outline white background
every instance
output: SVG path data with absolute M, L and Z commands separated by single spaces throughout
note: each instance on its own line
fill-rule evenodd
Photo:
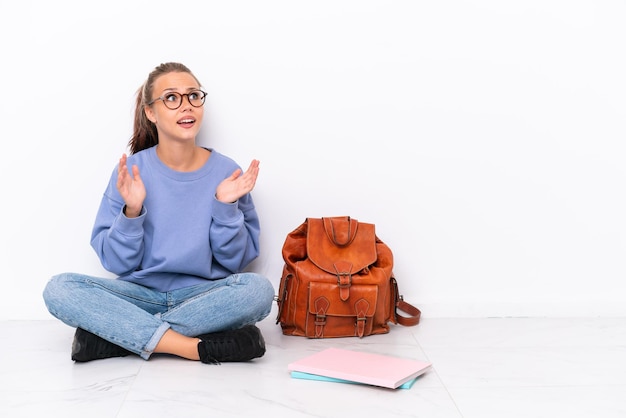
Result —
M 309 217 L 348 215 L 376 225 L 378 235 L 395 253 L 395 273 L 405 299 L 422 309 L 424 317 L 547 316 L 626 316 L 626 199 L 625 195 L 626 71 L 626 4 L 622 1 L 583 0 L 465 1 L 324 1 L 106 1 L 0 1 L 0 89 L 2 219 L 0 245 L 3 296 L 0 305 L 0 319 L 50 319 L 40 294 L 50 276 L 65 271 L 107 276 L 89 245 L 90 230 L 106 183 L 131 134 L 134 93 L 156 64 L 178 60 L 191 68 L 209 93 L 201 144 L 215 148 L 246 166 L 253 157 L 261 160 L 261 172 L 254 195 L 262 221 L 262 255 L 252 266 L 278 286 L 282 266 L 281 249 L 285 235 Z

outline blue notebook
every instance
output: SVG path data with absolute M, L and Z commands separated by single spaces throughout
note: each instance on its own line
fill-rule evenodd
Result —
M 294 378 L 312 380 L 317 380 L 322 381 L 342 383 L 355 384 L 364 384 L 364 383 L 347 380 L 318 375 L 307 373 L 295 371 L 291 371 L 291 377 Z M 417 377 L 412 379 L 397 387 L 397 389 L 410 389 L 413 385 L 417 379 Z

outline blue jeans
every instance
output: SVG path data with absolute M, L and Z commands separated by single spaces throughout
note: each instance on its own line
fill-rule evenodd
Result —
M 187 336 L 196 336 L 206 333 L 237 328 L 260 321 L 269 315 L 274 297 L 273 285 L 264 277 L 255 273 L 234 274 L 223 279 L 206 282 L 198 285 L 167 292 L 161 292 L 133 283 L 121 280 L 95 277 L 73 273 L 64 273 L 51 278 L 44 289 L 43 298 L 50 313 L 69 326 L 84 329 L 139 355 L 147 360 L 166 331 L 170 329 Z

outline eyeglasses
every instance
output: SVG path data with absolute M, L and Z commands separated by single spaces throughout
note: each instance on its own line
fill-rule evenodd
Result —
M 182 94 L 175 92 L 170 92 L 165 94 L 150 101 L 147 105 L 151 105 L 157 101 L 162 100 L 165 105 L 169 109 L 174 110 L 179 108 L 182 104 L 184 95 L 186 96 L 190 104 L 195 107 L 200 107 L 204 104 L 207 93 L 203 91 L 199 90 L 194 90 L 186 94 Z

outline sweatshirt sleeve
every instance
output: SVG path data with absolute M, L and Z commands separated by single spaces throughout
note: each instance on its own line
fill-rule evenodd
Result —
M 142 208 L 140 216 L 136 218 L 127 218 L 124 214 L 124 203 L 115 186 L 116 177 L 116 170 L 112 176 L 108 186 L 103 195 L 92 232 L 91 244 L 105 269 L 120 276 L 133 272 L 140 266 L 144 251 L 144 243 L 143 239 L 144 231 L 143 225 L 146 215 L 146 209 Z
M 247 194 L 234 203 L 223 203 L 215 199 L 214 203 L 213 218 L 209 236 L 214 259 L 223 267 L 233 273 L 242 272 L 259 254 L 260 222 L 251 195 Z

